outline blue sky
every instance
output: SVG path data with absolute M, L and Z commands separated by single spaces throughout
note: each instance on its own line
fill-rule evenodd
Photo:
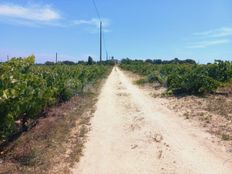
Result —
M 105 47 L 111 56 L 118 58 L 124 58 L 124 57 L 145 59 L 149 58 L 154 59 L 171 59 L 177 57 L 181 59 L 187 58 L 191 58 L 201 63 L 210 62 L 217 58 L 229 60 L 232 59 L 232 0 L 117 0 L 95 0 L 104 24 Z M 57 51 L 60 60 L 70 60 L 75 61 L 86 59 L 90 55 L 97 59 L 99 56 L 99 33 L 98 18 L 91 0 L 8 0 L 0 0 L 0 34 L 1 38 L 0 47 L 0 56 L 1 60 L 5 60 L 7 56 L 26 56 L 31 54 L 35 54 L 37 58 L 37 62 L 44 62 L 48 60 L 53 61 Z

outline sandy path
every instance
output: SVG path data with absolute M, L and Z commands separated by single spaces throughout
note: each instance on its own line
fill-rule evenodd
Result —
M 232 162 L 225 162 L 232 157 L 224 151 L 224 149 L 210 142 L 211 136 L 198 128 L 193 126 L 190 122 L 184 120 L 171 111 L 160 105 L 156 99 L 151 97 L 132 83 L 124 73 L 117 68 L 114 68 L 102 89 L 94 116 L 91 121 L 92 126 L 88 138 L 84 152 L 84 155 L 73 170 L 73 173 L 82 174 L 171 174 L 175 173 L 180 174 L 196 174 L 200 173 L 207 174 L 223 174 L 232 173 Z

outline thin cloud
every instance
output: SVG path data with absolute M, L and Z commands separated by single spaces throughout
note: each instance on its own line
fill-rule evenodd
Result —
M 232 42 L 228 39 L 220 39 L 218 40 L 213 40 L 203 41 L 190 43 L 190 46 L 186 47 L 189 48 L 205 48 L 210 46 L 219 45 L 231 43 Z
M 83 19 L 77 20 L 67 19 L 63 18 L 59 12 L 48 5 L 42 5 L 34 4 L 26 6 L 19 5 L 15 4 L 6 4 L 0 3 L 0 21 L 6 23 L 14 25 L 23 25 L 33 27 L 38 27 L 46 25 L 47 26 L 63 27 L 82 26 L 91 26 L 91 28 L 88 28 L 89 32 L 92 33 L 97 33 L 100 27 L 98 18 L 93 18 L 89 20 L 85 20 Z M 102 21 L 103 31 L 106 32 L 110 32 L 109 28 L 110 24 L 110 20 L 106 18 L 103 18 Z
M 26 6 L 28 7 L 12 4 L 0 4 L 0 17 L 6 17 L 12 20 L 19 20 L 28 22 L 43 23 L 47 23 L 59 20 L 61 18 L 60 14 L 49 6 L 48 5 L 42 6 L 35 5 L 31 6 Z
M 94 26 L 94 27 L 99 29 L 100 28 L 100 24 L 98 23 L 100 23 L 99 19 L 95 18 L 93 18 L 89 20 L 75 20 L 74 19 L 73 24 L 77 26 L 84 25 Z M 103 18 L 102 21 L 102 25 L 104 29 L 105 32 L 109 32 L 110 31 L 106 28 L 110 26 L 110 22 L 109 19 Z
M 215 29 L 202 32 L 194 33 L 195 36 L 199 36 L 210 37 L 215 37 L 213 38 L 219 37 L 223 37 L 232 36 L 232 27 L 223 27 L 221 28 Z

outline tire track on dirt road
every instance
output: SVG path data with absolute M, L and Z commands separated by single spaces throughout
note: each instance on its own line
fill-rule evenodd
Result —
M 210 140 L 211 135 L 195 127 L 185 120 L 181 119 L 173 112 L 162 106 L 153 98 L 147 95 L 135 85 L 129 79 L 120 69 L 114 68 L 103 87 L 97 103 L 97 108 L 91 121 L 91 130 L 89 134 L 83 156 L 78 164 L 72 169 L 73 173 L 82 174 L 159 174 L 177 173 L 180 174 L 192 173 L 197 174 L 226 174 L 232 173 L 231 163 L 223 164 L 230 157 L 222 148 L 212 143 Z

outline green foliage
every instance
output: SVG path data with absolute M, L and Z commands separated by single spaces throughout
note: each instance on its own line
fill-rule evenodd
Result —
M 189 69 L 185 68 L 179 71 L 178 70 L 169 75 L 168 74 L 167 82 L 168 90 L 173 92 L 175 94 L 203 94 L 214 91 L 220 84 L 220 83 L 207 75 L 207 71 L 205 71 L 205 68 L 201 66 L 196 66 Z
M 35 59 L 34 55 L 24 59 L 20 58 L 14 58 L 7 62 L 0 65 L 0 139 L 8 137 L 11 134 L 17 129 L 15 121 L 20 120 L 36 119 L 37 117 L 45 108 L 58 102 L 65 101 L 74 95 L 81 93 L 84 87 L 88 84 L 95 82 L 106 75 L 110 68 L 108 66 L 98 65 L 89 66 L 79 65 L 52 65 L 48 66 L 42 65 L 34 65 Z
M 137 73 L 146 77 L 148 83 L 157 82 L 166 87 L 167 87 L 168 93 L 172 93 L 177 95 L 182 94 L 204 94 L 213 92 L 220 86 L 227 83 L 231 82 L 232 76 L 232 63 L 227 61 L 216 60 L 214 64 L 200 65 L 195 64 L 192 60 L 186 60 L 181 62 L 177 59 L 175 59 L 168 64 L 160 60 L 158 64 L 151 63 L 151 60 L 143 61 L 124 59 L 120 65 L 121 68 Z
M 164 83 L 164 80 L 161 76 L 159 72 L 155 71 L 147 75 L 148 81 L 150 83 L 157 82 L 161 84 Z

